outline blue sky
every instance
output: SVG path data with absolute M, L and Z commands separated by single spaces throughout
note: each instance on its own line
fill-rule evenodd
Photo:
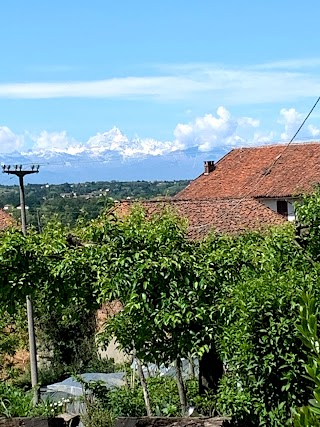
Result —
M 12 0 L 1 4 L 0 42 L 1 48 L 0 95 L 0 155 L 15 150 L 21 151 L 58 150 L 71 153 L 78 152 L 74 147 L 92 147 L 92 142 L 115 126 L 127 137 L 120 144 L 107 142 L 105 148 L 115 151 L 123 156 L 160 155 L 192 148 L 203 154 L 233 147 L 288 140 L 320 94 L 320 62 L 318 28 L 320 3 L 315 0 L 298 1 L 206 0 L 137 1 L 123 0 L 75 0 L 48 2 L 33 0 Z M 300 136 L 303 140 L 320 138 L 320 106 L 312 116 Z M 133 137 L 135 148 L 131 147 Z

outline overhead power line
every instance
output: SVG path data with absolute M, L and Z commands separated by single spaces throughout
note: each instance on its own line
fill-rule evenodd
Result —
M 307 115 L 298 129 L 291 139 L 288 144 L 288 147 L 291 144 L 298 134 L 313 111 L 320 100 L 320 96 L 319 96 L 315 103 Z

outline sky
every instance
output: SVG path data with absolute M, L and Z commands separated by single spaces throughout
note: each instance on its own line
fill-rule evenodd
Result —
M 97 147 L 117 154 L 116 159 L 139 159 L 144 156 L 169 156 L 192 149 L 200 154 L 199 159 L 235 147 L 288 142 L 320 94 L 320 61 L 318 27 L 320 4 L 317 0 L 271 0 L 265 1 L 239 0 L 164 0 L 158 1 L 132 0 L 75 0 L 47 2 L 35 0 L 11 0 L 1 4 L 0 46 L 1 50 L 0 89 L 0 158 L 12 152 L 54 153 L 74 155 L 89 150 L 91 157 L 96 155 Z M 299 135 L 301 141 L 320 139 L 320 102 Z M 165 162 L 161 162 L 161 168 L 166 168 Z

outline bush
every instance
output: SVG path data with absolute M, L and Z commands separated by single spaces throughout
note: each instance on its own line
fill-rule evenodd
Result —
M 308 362 L 305 366 L 311 384 L 313 385 L 311 398 L 306 406 L 297 409 L 294 424 L 297 427 L 320 427 L 320 345 L 318 333 L 318 311 L 316 307 L 316 301 L 309 292 L 307 292 L 302 294 L 302 303 L 300 308 L 301 316 L 301 324 L 297 326 L 301 336 L 301 340 L 308 350 L 309 357 Z
M 95 332 L 96 328 L 95 317 L 95 313 L 87 310 L 85 304 L 76 306 L 77 305 L 70 304 L 60 312 L 51 310 L 50 311 L 38 308 L 38 317 L 37 321 L 38 327 L 38 340 L 42 345 L 42 352 L 48 361 L 49 368 L 56 369 L 60 376 L 60 370 L 66 373 L 83 371 L 92 361 L 96 356 L 97 352 L 95 344 Z
M 250 251 L 250 264 L 243 267 L 239 282 L 228 289 L 228 295 L 222 297 L 220 302 L 221 318 L 221 329 L 216 338 L 221 359 L 225 361 L 225 373 L 220 383 L 217 399 L 217 408 L 221 413 L 232 416 L 239 426 L 282 426 L 291 425 L 292 413 L 293 409 L 306 403 L 308 396 L 308 380 L 304 378 L 304 364 L 307 360 L 306 350 L 301 346 L 299 335 L 295 325 L 299 317 L 299 294 L 313 281 L 318 282 L 318 270 L 311 267 L 309 261 L 304 258 L 304 254 L 295 246 L 293 230 L 289 227 L 281 231 L 274 231 L 262 237 L 249 236 L 243 251 Z
M 109 411 L 117 417 L 121 416 L 126 417 L 137 417 L 146 416 L 146 412 L 142 389 L 140 384 L 137 379 L 133 387 L 123 386 L 109 391 L 97 382 L 92 382 L 85 385 L 88 390 L 89 388 L 102 407 Z M 152 413 L 157 416 L 181 416 L 181 410 L 179 396 L 175 378 L 169 377 L 151 377 L 146 380 L 150 396 Z M 211 396 L 198 396 L 198 390 L 199 388 L 197 380 L 187 380 L 186 385 L 188 403 L 192 406 L 196 406 L 198 412 L 204 415 L 212 415 L 212 403 Z
M 31 390 L 26 392 L 19 388 L 5 383 L 0 383 L 0 417 L 10 418 L 15 417 L 33 417 L 40 416 L 51 417 L 61 412 L 63 406 L 56 406 L 54 410 L 50 401 L 40 401 L 38 405 L 35 408 L 32 401 L 33 393 Z
M 81 416 L 81 420 L 84 426 L 85 427 L 113 427 L 115 418 L 111 411 L 105 408 L 99 400 L 94 399 L 90 396 L 86 396 L 85 398 L 86 412 Z
M 7 385 L 6 383 L 0 383 L 0 416 L 5 416 L 3 417 L 9 418 L 17 416 L 28 416 L 31 412 L 33 408 L 32 401 L 32 396 L 30 393 L 26 393 L 22 390 L 16 387 Z

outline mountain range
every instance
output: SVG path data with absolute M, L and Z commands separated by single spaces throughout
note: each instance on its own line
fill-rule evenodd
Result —
M 25 168 L 32 164 L 40 164 L 39 174 L 28 177 L 27 182 L 38 183 L 59 183 L 68 182 L 73 183 L 89 181 L 107 181 L 112 180 L 127 181 L 146 180 L 150 181 L 157 180 L 168 180 L 191 179 L 203 172 L 203 160 L 217 160 L 229 150 L 223 149 L 218 149 L 213 152 L 200 152 L 197 147 L 184 149 L 173 142 L 162 142 L 151 139 L 128 139 L 118 128 L 114 128 L 109 131 L 90 138 L 87 143 L 83 144 L 72 141 L 63 147 L 56 147 L 44 146 L 24 151 L 0 154 L 0 161 L 2 165 L 21 165 Z

